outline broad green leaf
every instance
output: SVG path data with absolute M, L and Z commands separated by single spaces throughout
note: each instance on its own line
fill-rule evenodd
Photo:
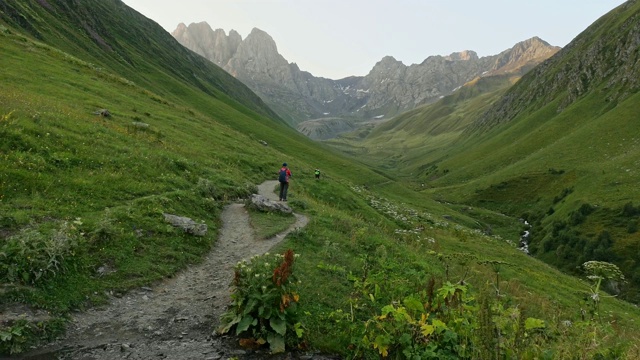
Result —
M 435 330 L 435 326 L 429 324 L 425 324 L 420 327 L 421 329 L 421 334 L 426 337 L 428 337 L 433 334 Z
M 0 341 L 4 341 L 3 342 L 11 340 L 12 336 L 12 334 L 8 332 L 4 331 L 0 331 Z
M 277 333 L 283 336 L 285 335 L 286 331 L 286 321 L 277 317 L 274 317 L 270 319 L 270 325 L 273 330 Z
M 407 347 L 411 346 L 412 340 L 412 334 L 404 332 L 398 339 L 398 343 L 402 345 L 403 346 Z
M 525 329 L 528 330 L 536 329 L 545 328 L 545 324 L 544 320 L 542 320 L 534 318 L 527 318 L 525 322 Z
M 439 332 L 443 330 L 447 330 L 448 328 L 447 324 L 438 319 L 434 319 L 432 322 L 432 324 Z
M 389 314 L 390 313 L 395 311 L 395 308 L 391 305 L 387 305 L 383 307 L 381 313 L 382 311 L 382 316 L 385 316 Z
M 253 312 L 258 305 L 258 301 L 257 301 L 254 299 L 250 299 L 247 303 L 247 304 L 245 308 L 245 313 L 248 313 Z
M 279 353 L 281 353 L 285 351 L 285 346 L 284 337 L 278 334 L 272 333 L 270 332 L 267 337 L 267 340 L 270 346 L 270 350 L 272 354 Z
M 262 319 L 270 319 L 273 313 L 273 308 L 268 306 L 266 307 L 265 308 L 263 313 L 261 316 Z
M 218 328 L 217 332 L 220 334 L 225 334 L 230 330 L 232 326 L 238 323 L 241 319 L 240 315 L 236 316 L 233 319 L 222 326 Z
M 237 328 L 236 329 L 236 335 L 238 335 L 247 330 L 251 325 L 254 321 L 254 319 L 251 315 L 247 315 L 242 318 L 242 319 L 238 324 Z
M 388 351 L 390 340 L 386 337 L 382 335 L 378 335 L 375 339 L 373 343 L 373 345 L 374 349 L 378 349 L 379 353 L 384 357 L 388 356 Z
M 422 303 L 417 299 L 411 296 L 404 299 L 403 302 L 407 309 L 412 310 L 417 312 L 421 312 L 424 311 L 424 307 Z

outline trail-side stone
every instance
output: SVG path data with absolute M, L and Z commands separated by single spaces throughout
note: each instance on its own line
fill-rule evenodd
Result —
M 94 112 L 94 114 L 99 115 L 103 117 L 110 117 L 111 115 L 110 111 L 107 109 L 99 109 Z
M 206 224 L 201 224 L 197 223 L 193 220 L 187 217 L 182 217 L 175 215 L 163 213 L 165 221 L 176 227 L 182 228 L 185 232 L 197 236 L 205 236 L 207 232 L 208 228 Z
M 279 212 L 287 214 L 292 214 L 292 209 L 288 205 L 278 202 L 272 201 L 261 195 L 256 194 L 252 194 L 250 200 L 249 206 L 263 212 Z

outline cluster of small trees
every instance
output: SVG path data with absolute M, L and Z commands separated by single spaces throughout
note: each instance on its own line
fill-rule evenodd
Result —
M 529 246 L 530 253 L 543 258 L 547 261 L 567 272 L 577 274 L 581 272 L 580 265 L 591 260 L 608 262 L 618 265 L 629 281 L 621 295 L 629 300 L 640 300 L 640 254 L 636 251 L 624 251 L 635 247 L 633 236 L 627 236 L 638 232 L 638 217 L 640 213 L 640 206 L 635 207 L 631 201 L 616 209 L 600 208 L 590 204 L 583 204 L 563 219 L 557 219 L 544 226 L 540 218 L 536 223 Z M 592 221 L 587 220 L 592 216 L 598 216 Z

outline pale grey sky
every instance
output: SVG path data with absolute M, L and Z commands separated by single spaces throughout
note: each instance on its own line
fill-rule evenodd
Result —
M 363 0 L 192 0 L 170 1 L 146 0 L 122 0 L 129 6 L 156 22 L 169 32 L 173 32 L 179 23 L 207 22 L 213 29 L 237 30 L 244 39 L 255 26 L 272 36 L 281 54 L 290 62 L 297 63 L 300 68 L 316 76 L 337 79 L 353 75 L 362 76 L 367 74 L 377 62 L 388 54 L 407 65 L 420 63 L 430 55 L 444 55 L 463 50 L 474 50 L 481 56 L 493 55 L 511 47 L 518 42 L 537 36 L 553 45 L 564 46 L 601 16 L 625 1 L 619 0 Z

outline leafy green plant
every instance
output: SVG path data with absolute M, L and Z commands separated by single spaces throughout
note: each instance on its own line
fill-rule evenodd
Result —
M 0 354 L 18 354 L 27 350 L 32 346 L 43 340 L 49 341 L 55 339 L 55 337 L 63 333 L 66 320 L 58 317 L 54 317 L 37 321 L 29 321 L 22 316 L 15 320 L 0 321 Z
M 471 358 L 470 339 L 473 328 L 472 310 L 474 306 L 474 298 L 466 296 L 467 286 L 447 282 L 434 293 L 408 296 L 399 304 L 391 304 L 383 307 L 380 315 L 374 317 L 366 323 L 366 332 L 362 340 L 363 344 L 368 348 L 374 349 L 383 357 L 391 356 L 395 358 L 408 359 L 418 358 L 425 359 L 448 359 Z
M 293 268 L 295 256 L 292 250 L 287 250 L 283 255 L 267 253 L 261 256 L 255 256 L 251 260 L 238 263 L 235 268 L 235 276 L 232 284 L 233 288 L 232 301 L 230 308 L 222 317 L 222 325 L 217 331 L 222 334 L 227 333 L 235 327 L 235 334 L 246 338 L 240 344 L 253 344 L 262 345 L 268 343 L 273 354 L 283 352 L 287 341 L 293 342 L 302 337 L 303 333 L 302 325 L 298 321 L 297 304 L 299 300 L 299 296 L 295 289 L 297 284 L 293 272 Z
M 31 226 L 23 229 L 15 235 L 9 237 L 0 249 L 0 258 L 4 261 L 0 261 L 0 279 L 10 283 L 35 284 L 46 278 L 54 277 L 65 270 L 65 260 L 73 255 L 78 243 L 78 237 L 74 225 L 65 221 L 60 223 L 59 228 L 43 231 Z
M 590 287 L 590 291 L 588 295 L 589 311 L 592 318 L 599 317 L 600 315 L 600 305 L 602 294 L 601 286 L 603 285 L 603 281 L 616 281 L 624 282 L 625 279 L 622 273 L 616 265 L 602 261 L 589 261 L 582 264 L 582 266 L 588 278 L 592 283 Z
M 503 261 L 497 260 L 483 260 L 478 263 L 482 265 L 488 265 L 494 273 L 496 278 L 495 279 L 495 286 L 496 296 L 501 296 L 500 289 L 500 274 L 504 266 L 511 266 L 513 265 Z
M 9 326 L 4 327 L 0 327 L 0 354 L 15 354 L 23 352 L 29 339 L 29 324 L 24 320 L 19 320 Z
M 507 307 L 499 302 L 492 304 L 487 298 L 479 304 L 466 285 L 447 282 L 435 291 L 427 291 L 406 297 L 401 304 L 393 303 L 382 308 L 381 313 L 368 321 L 362 342 L 366 348 L 375 349 L 380 356 L 401 359 L 463 359 L 482 358 L 493 359 L 534 357 L 541 352 L 539 346 L 532 346 L 546 341 L 543 332 L 545 325 L 543 320 L 532 318 L 526 318 L 523 311 L 517 307 Z

